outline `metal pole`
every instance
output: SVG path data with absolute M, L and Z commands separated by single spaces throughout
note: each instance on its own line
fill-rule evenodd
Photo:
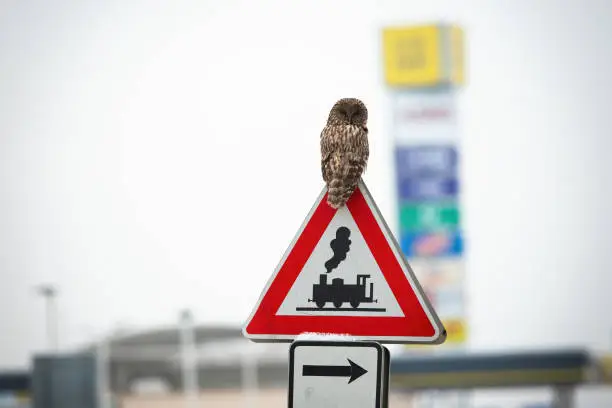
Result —
M 574 408 L 574 388 L 570 386 L 565 387 L 555 387 L 553 390 L 553 408 Z
M 187 309 L 181 313 L 180 326 L 182 365 L 182 378 L 184 397 L 184 408 L 196 408 L 198 405 L 198 393 L 199 389 L 197 372 L 198 366 L 196 359 L 195 348 L 195 340 L 192 315 Z
M 97 374 L 96 376 L 99 408 L 112 408 L 111 400 L 111 396 L 109 384 L 110 348 L 110 341 L 103 335 L 97 345 L 96 359 L 97 367 Z
M 460 408 L 469 408 L 471 404 L 471 402 L 470 395 L 468 390 L 462 390 L 458 392 L 458 399 L 457 406 Z
M 58 319 L 57 306 L 55 301 L 57 294 L 57 289 L 53 286 L 48 284 L 46 285 L 42 285 L 38 287 L 38 292 L 45 300 L 45 316 L 46 324 L 47 346 L 50 351 L 57 351 L 59 343 L 58 338 L 58 332 L 57 325 Z
M 258 405 L 255 396 L 258 385 L 258 360 L 256 355 L 249 352 L 249 346 L 241 353 L 241 382 L 244 406 L 246 408 L 257 408 Z

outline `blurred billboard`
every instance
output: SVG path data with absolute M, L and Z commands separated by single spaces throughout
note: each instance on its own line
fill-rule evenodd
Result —
M 434 24 L 418 26 L 384 28 L 382 37 L 384 76 L 390 103 L 391 118 L 390 122 L 394 153 L 394 172 L 398 217 L 397 236 L 403 251 L 448 332 L 447 340 L 442 349 L 461 346 L 466 342 L 468 328 L 464 290 L 464 239 L 461 221 L 460 134 L 457 115 L 458 93 L 464 82 L 463 51 L 463 30 L 455 25 Z M 411 350 L 431 350 L 424 347 L 410 347 Z

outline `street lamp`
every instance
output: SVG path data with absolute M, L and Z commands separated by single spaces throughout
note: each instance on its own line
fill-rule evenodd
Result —
M 180 344 L 182 359 L 182 377 L 183 389 L 185 400 L 185 408 L 195 408 L 198 404 L 198 392 L 199 388 L 198 379 L 198 365 L 196 353 L 196 345 L 194 329 L 194 320 L 191 311 L 186 309 L 181 311 L 179 323 L 180 325 Z
M 56 299 L 58 291 L 56 287 L 50 284 L 42 284 L 37 287 L 37 293 L 45 299 L 46 328 L 47 338 L 47 347 L 53 351 L 57 351 L 58 346 L 57 313 Z

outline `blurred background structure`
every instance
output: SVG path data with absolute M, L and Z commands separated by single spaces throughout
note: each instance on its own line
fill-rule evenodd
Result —
M 57 308 L 56 304 L 57 290 L 53 285 L 48 284 L 38 285 L 36 289 L 38 294 L 45 300 L 45 320 L 48 351 L 53 351 L 57 350 L 58 344 L 58 329 L 57 325 L 58 323 Z
M 271 273 L 320 190 L 319 135 L 331 105 L 339 98 L 354 95 L 368 104 L 371 154 L 365 181 L 450 333 L 448 343 L 438 347 L 392 347 L 390 407 L 612 407 L 612 273 L 612 214 L 611 116 L 608 110 L 612 81 L 611 4 L 604 0 L 522 1 L 478 0 L 422 2 L 391 0 L 284 2 L 269 0 L 43 2 L 4 1 L 0 14 L 0 322 L 0 407 L 63 408 L 279 407 L 286 405 L 288 344 L 250 344 L 239 332 Z

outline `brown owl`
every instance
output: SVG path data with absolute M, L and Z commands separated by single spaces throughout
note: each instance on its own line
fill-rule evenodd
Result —
M 343 98 L 336 102 L 331 110 L 326 124 L 320 135 L 322 176 L 327 186 L 328 194 L 327 202 L 332 208 L 337 209 L 343 206 L 353 193 L 366 167 L 369 156 L 368 131 L 367 125 L 368 113 L 366 106 L 362 101 L 354 98 Z

